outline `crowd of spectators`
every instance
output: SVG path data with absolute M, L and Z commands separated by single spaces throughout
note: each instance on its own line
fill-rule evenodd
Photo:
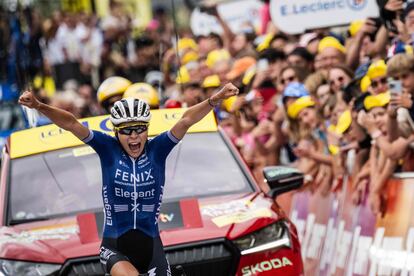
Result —
M 194 35 L 188 30 L 180 30 L 176 39 L 172 21 L 163 9 L 157 9 L 146 29 L 138 33 L 134 32 L 131 19 L 123 13 L 121 2 L 111 1 L 109 16 L 98 20 L 95 15 L 55 12 L 51 18 L 41 19 L 37 12 L 32 11 L 32 39 L 38 43 L 42 59 L 41 66 L 33 76 L 35 90 L 39 98 L 74 113 L 78 118 L 105 114 L 116 99 L 132 96 L 147 99 L 153 108 L 189 107 L 205 100 L 221 86 L 230 81 L 240 89 L 241 94 L 222 103 L 214 109 L 219 124 L 229 135 L 255 176 L 261 180 L 263 166 L 284 164 L 297 167 L 305 173 L 307 186 L 313 191 L 326 195 L 341 188 L 344 177 L 349 177 L 353 184 L 352 197 L 356 205 L 367 199 L 372 211 L 377 214 L 385 212 L 384 189 L 388 178 L 396 171 L 412 171 L 414 147 L 414 57 L 413 53 L 414 15 L 414 3 L 406 4 L 399 0 L 388 0 L 381 9 L 381 18 L 369 18 L 352 22 L 348 27 L 333 30 L 326 28 L 309 31 L 300 35 L 289 35 L 282 32 L 269 20 L 269 3 L 265 1 L 262 12 L 263 22 L 258 31 L 248 24 L 242 31 L 235 33 L 230 29 L 215 8 L 210 8 L 209 13 L 216 17 L 223 30 L 223 34 Z

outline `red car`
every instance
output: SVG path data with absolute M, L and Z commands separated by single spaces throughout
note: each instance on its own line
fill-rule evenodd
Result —
M 300 247 L 295 227 L 271 197 L 302 186 L 303 176 L 293 169 L 277 167 L 265 168 L 265 176 L 271 189 L 270 196 L 262 192 L 227 136 L 216 124 L 213 114 L 209 114 L 205 119 L 191 129 L 184 139 L 168 157 L 164 201 L 159 220 L 159 224 L 166 253 L 174 275 L 238 275 L 242 276 L 257 275 L 303 275 L 303 269 Z M 101 198 L 101 169 L 97 155 L 89 146 L 83 144 L 71 134 L 52 125 L 12 133 L 2 153 L 0 192 L 0 257 L 0 275 L 104 275 L 98 256 L 103 216 L 102 208 L 110 208 Z M 183 109 L 154 110 L 150 130 L 150 137 L 169 129 L 183 113 Z M 88 127 L 110 133 L 110 124 L 106 115 L 82 120 Z

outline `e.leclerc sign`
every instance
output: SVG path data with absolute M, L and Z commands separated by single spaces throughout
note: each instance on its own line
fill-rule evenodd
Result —
M 271 15 L 273 23 L 286 33 L 295 34 L 301 33 L 306 30 L 318 28 L 345 25 L 357 19 L 364 19 L 368 17 L 379 17 L 379 10 L 375 0 L 370 0 L 286 0 L 271 0 Z

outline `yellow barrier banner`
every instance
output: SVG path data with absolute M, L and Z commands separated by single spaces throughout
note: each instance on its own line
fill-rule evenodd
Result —
M 71 133 L 62 129 L 52 123 L 51 125 L 34 128 L 16 132 L 11 134 L 11 158 L 16 158 L 63 148 L 71 147 L 80 145 L 83 143 Z M 163 132 L 171 129 L 178 121 L 182 116 L 186 109 L 160 109 L 151 111 L 152 116 L 149 128 L 149 136 L 155 136 Z M 78 120 L 83 124 L 90 129 L 104 132 L 110 135 L 114 135 L 113 128 L 108 115 L 94 117 Z M 195 125 L 190 128 L 189 133 L 206 132 L 212 132 L 217 131 L 217 125 L 213 112 L 211 112 Z

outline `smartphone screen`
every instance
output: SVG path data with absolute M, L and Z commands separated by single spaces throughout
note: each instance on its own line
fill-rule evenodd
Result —
M 388 87 L 391 94 L 397 95 L 402 93 L 402 84 L 400 80 L 395 80 L 392 78 L 388 78 Z

